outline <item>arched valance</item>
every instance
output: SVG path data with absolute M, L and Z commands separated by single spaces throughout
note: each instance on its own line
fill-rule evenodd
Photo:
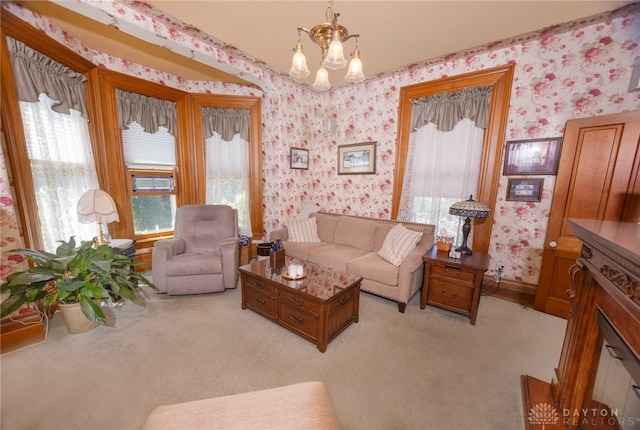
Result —
M 231 141 L 236 133 L 244 140 L 249 141 L 249 133 L 250 111 L 246 109 L 228 109 L 203 107 L 202 111 L 204 127 L 204 138 L 208 139 L 216 132 L 221 136 L 224 141 Z
M 461 119 L 466 118 L 474 121 L 476 126 L 485 130 L 488 126 L 489 110 L 492 86 L 484 86 L 483 87 L 465 88 L 456 93 L 448 93 L 444 92 L 418 99 L 411 99 L 412 107 L 411 130 L 416 130 L 428 123 L 434 123 L 437 129 L 444 132 L 451 131 Z
M 177 120 L 176 117 L 176 103 L 171 101 L 158 99 L 138 94 L 116 89 L 116 96 L 118 108 L 118 122 L 120 129 L 128 129 L 128 125 L 134 121 L 140 124 L 146 133 L 155 134 L 161 126 L 166 127 L 171 135 L 176 137 Z
M 39 96 L 43 93 L 56 102 L 51 107 L 53 111 L 63 114 L 69 114 L 71 109 L 79 111 L 84 119 L 88 119 L 88 113 L 86 103 L 84 83 L 86 79 L 82 74 L 76 72 L 18 41 L 7 36 L 7 41 L 12 60 L 12 64 L 19 101 L 32 102 L 39 102 Z

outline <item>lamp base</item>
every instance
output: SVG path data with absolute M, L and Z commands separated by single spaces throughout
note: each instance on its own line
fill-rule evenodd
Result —
M 470 255 L 472 254 L 472 250 L 468 247 L 464 245 L 462 246 L 460 246 L 455 249 L 456 251 L 460 252 L 465 255 Z

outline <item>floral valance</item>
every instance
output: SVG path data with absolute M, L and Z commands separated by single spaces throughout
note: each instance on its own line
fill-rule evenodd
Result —
M 247 142 L 249 138 L 250 111 L 245 109 L 231 109 L 213 108 L 203 107 L 202 111 L 204 127 L 204 139 L 210 138 L 216 132 L 221 136 L 224 141 L 231 141 L 234 135 L 239 133 L 241 138 Z
M 79 111 L 84 119 L 88 119 L 88 113 L 86 103 L 84 82 L 86 79 L 83 75 L 68 68 L 37 51 L 30 48 L 23 43 L 7 36 L 7 41 L 12 60 L 12 64 L 19 101 L 32 102 L 39 102 L 39 96 L 43 93 L 56 102 L 52 106 L 53 111 L 64 114 L 69 114 L 71 109 Z
M 171 101 L 158 99 L 138 94 L 116 89 L 116 96 L 118 108 L 118 122 L 120 129 L 128 129 L 128 125 L 134 121 L 140 124 L 146 133 L 155 134 L 161 126 L 166 127 L 171 135 L 176 137 L 177 122 L 176 111 L 176 103 Z
M 473 120 L 477 127 L 487 129 L 492 86 L 481 87 L 466 88 L 456 93 L 448 93 L 444 92 L 418 99 L 411 99 L 412 106 L 411 130 L 416 130 L 428 123 L 434 123 L 437 129 L 444 132 L 451 131 L 461 119 L 466 118 Z

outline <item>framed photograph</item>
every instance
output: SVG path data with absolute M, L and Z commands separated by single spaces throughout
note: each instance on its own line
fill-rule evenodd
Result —
M 512 141 L 506 142 L 506 152 L 505 152 L 503 173 L 505 176 L 514 175 L 555 175 L 557 172 L 560 154 L 562 137 L 555 138 L 535 139 Z
M 633 68 L 629 86 L 628 90 L 629 92 L 640 91 L 640 63 Z
M 308 170 L 309 166 L 309 150 L 300 148 L 290 147 L 290 169 L 301 169 Z
M 537 202 L 541 201 L 542 192 L 544 179 L 509 178 L 508 183 L 506 201 L 518 201 Z
M 366 142 L 356 144 L 338 145 L 338 175 L 355 174 L 376 174 L 376 142 Z

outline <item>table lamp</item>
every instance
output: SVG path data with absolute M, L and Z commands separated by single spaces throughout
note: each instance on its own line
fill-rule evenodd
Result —
M 102 190 L 96 189 L 92 189 L 84 193 L 79 200 L 77 204 L 77 210 L 78 222 L 86 224 L 95 222 L 98 223 L 99 231 L 97 245 L 101 245 L 110 243 L 105 238 L 102 229 L 102 224 L 107 224 L 115 221 L 119 221 L 119 215 L 117 211 L 115 203 L 109 194 Z
M 470 218 L 487 218 L 490 213 L 490 209 L 484 204 L 474 201 L 472 194 L 468 200 L 460 201 L 453 204 L 449 209 L 449 214 L 467 217 L 466 218 L 462 228 L 463 236 L 463 244 L 455 249 L 465 255 L 471 255 L 472 253 L 471 249 L 467 246 L 468 237 L 471 230 L 471 222 Z

